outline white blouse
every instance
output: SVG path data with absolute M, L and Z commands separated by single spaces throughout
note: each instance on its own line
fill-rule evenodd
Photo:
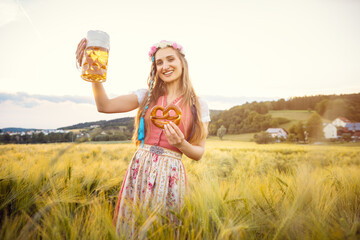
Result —
M 198 100 L 199 100 L 202 122 L 210 122 L 210 114 L 209 109 L 207 103 L 203 99 L 199 97 Z M 131 92 L 137 96 L 139 104 L 141 103 L 145 96 L 148 90 L 146 89 L 138 89 L 138 90 Z

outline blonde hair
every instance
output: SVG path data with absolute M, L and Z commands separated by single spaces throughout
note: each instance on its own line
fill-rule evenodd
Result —
M 180 59 L 182 63 L 183 68 L 181 78 L 181 87 L 182 103 L 191 108 L 192 105 L 195 105 L 196 113 L 193 113 L 192 120 L 193 118 L 192 124 L 195 123 L 194 130 L 189 141 L 192 144 L 196 144 L 200 142 L 205 138 L 206 138 L 207 132 L 202 122 L 201 117 L 200 104 L 198 98 L 195 93 L 194 89 L 190 80 L 187 60 L 185 59 L 185 55 L 180 52 L 176 49 L 174 49 L 177 55 Z M 157 73 L 156 68 L 155 61 L 153 61 L 147 83 L 149 87 L 150 95 L 146 98 L 143 99 L 139 106 L 138 112 L 135 118 L 133 140 L 138 145 L 141 143 L 138 140 L 138 134 L 140 118 L 144 112 L 146 107 L 152 104 L 152 103 L 156 103 L 159 97 L 164 95 L 166 90 L 166 86 L 163 80 L 161 80 Z M 154 70 L 154 82 L 150 90 L 152 73 Z

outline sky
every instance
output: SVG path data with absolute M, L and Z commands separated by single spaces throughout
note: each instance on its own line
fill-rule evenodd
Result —
M 197 94 L 207 101 L 210 109 L 227 109 L 246 102 L 273 100 L 306 95 L 360 93 L 360 1 L 356 0 L 187 0 L 180 1 L 162 0 L 139 0 L 135 1 L 113 0 L 95 1 L 73 0 L 0 0 L 0 128 L 11 127 L 38 128 L 57 128 L 85 122 L 134 116 L 135 112 L 116 114 L 97 113 L 90 83 L 81 79 L 75 63 L 75 53 L 78 42 L 85 36 L 88 30 L 101 30 L 110 34 L 110 48 L 107 81 L 103 84 L 109 97 L 130 93 L 140 88 L 146 88 L 146 80 L 150 70 L 148 51 L 153 44 L 163 40 L 175 41 L 183 45 L 188 62 L 190 75 Z

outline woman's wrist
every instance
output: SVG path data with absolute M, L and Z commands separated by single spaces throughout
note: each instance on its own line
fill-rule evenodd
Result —
M 182 138 L 181 142 L 177 144 L 176 144 L 175 148 L 176 147 L 181 151 L 183 152 L 183 149 L 187 147 L 186 146 L 187 144 L 191 144 L 184 139 L 186 138 Z

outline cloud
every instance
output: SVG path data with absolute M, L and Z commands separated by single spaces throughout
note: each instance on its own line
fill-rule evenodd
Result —
M 54 103 L 70 102 L 78 104 L 83 104 L 81 103 L 90 104 L 95 104 L 93 99 L 92 97 L 82 96 L 76 96 L 66 95 L 62 96 L 44 95 L 39 95 L 29 94 L 24 92 L 10 93 L 1 93 L 0 91 L 0 103 L 2 103 L 6 101 L 10 101 L 17 105 L 27 108 L 31 108 L 40 105 L 42 101 L 46 101 Z
M 13 101 L 9 100 L 0 103 L 0 110 L 1 114 L 0 123 L 0 128 L 15 127 L 29 128 L 46 129 L 53 129 L 85 122 L 88 122 L 102 120 L 108 120 L 125 117 L 132 116 L 136 114 L 134 111 L 128 113 L 114 114 L 108 114 L 100 113 L 96 110 L 96 106 L 82 103 L 75 103 L 70 101 L 60 102 L 53 102 L 42 100 L 37 100 L 37 105 L 30 108 L 23 105 L 16 104 Z

